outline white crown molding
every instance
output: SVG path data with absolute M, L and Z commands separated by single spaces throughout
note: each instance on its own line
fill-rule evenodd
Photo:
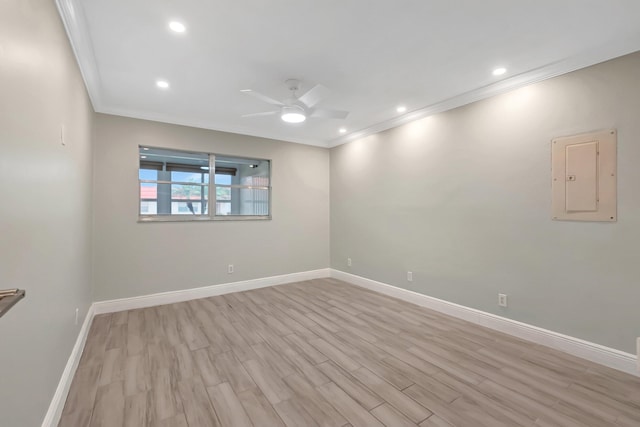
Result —
M 128 298 L 95 302 L 92 306 L 96 315 L 121 311 L 155 306 L 169 304 L 231 293 L 296 282 L 328 277 L 331 271 L 327 268 L 315 270 L 236 282 L 182 290 L 153 294 Z
M 517 75 L 490 85 L 467 92 L 389 120 L 377 123 L 335 139 L 323 140 L 300 138 L 285 138 L 281 136 L 204 120 L 178 119 L 159 114 L 137 111 L 132 109 L 107 107 L 103 102 L 103 91 L 90 35 L 87 27 L 81 0 L 55 0 L 79 66 L 95 111 L 101 113 L 110 114 L 160 122 L 265 138 L 326 148 L 331 148 L 429 116 L 449 110 L 551 78 L 637 51 L 640 46 L 640 34 L 624 40 L 616 40 L 567 59 L 561 60 L 528 72 Z
M 42 424 L 42 427 L 56 427 L 59 423 L 70 388 L 74 376 L 78 367 L 86 341 L 94 315 L 94 308 L 92 304 L 88 311 L 73 348 L 51 402 Z
M 331 277 L 396 298 L 458 318 L 545 346 L 636 376 L 640 376 L 640 374 L 636 369 L 636 359 L 635 355 L 566 335 L 471 308 L 400 288 L 380 282 L 331 268 Z
M 565 74 L 637 51 L 640 46 L 640 34 L 633 37 L 602 45 L 594 49 L 586 51 L 581 54 L 543 66 L 539 68 L 506 79 L 453 97 L 417 110 L 412 111 L 400 116 L 365 128 L 332 140 L 328 141 L 328 147 L 331 148 L 351 142 L 422 118 L 440 113 L 517 89 L 532 84 Z
M 327 142 L 323 141 L 297 138 L 284 138 L 279 136 L 256 132 L 246 128 L 230 126 L 226 125 L 202 120 L 186 119 L 177 119 L 161 114 L 149 112 L 142 112 L 130 109 L 120 108 L 103 107 L 95 111 L 99 113 L 107 114 L 124 117 L 151 121 L 191 127 L 215 131 L 244 135 L 273 140 L 279 142 L 288 142 L 325 148 L 328 148 Z
M 95 112 L 102 106 L 102 86 L 99 72 L 95 58 L 91 37 L 86 25 L 86 20 L 81 2 L 77 0 L 55 0 L 60 15 L 65 28 L 88 93 Z
M 55 0 L 60 15 L 64 25 L 95 112 L 152 121 L 217 131 L 258 137 L 268 139 L 328 148 L 327 142 L 323 141 L 301 138 L 289 138 L 257 132 L 247 128 L 231 126 L 225 124 L 202 120 L 187 119 L 183 118 L 179 119 L 165 115 L 151 112 L 144 112 L 126 108 L 116 108 L 105 105 L 103 101 L 103 89 L 90 34 L 86 26 L 86 20 L 81 0 Z

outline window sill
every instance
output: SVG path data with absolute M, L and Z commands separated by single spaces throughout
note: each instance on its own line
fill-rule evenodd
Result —
M 139 216 L 137 223 L 144 223 L 167 222 L 208 222 L 241 221 L 250 221 L 271 220 L 272 216 L 242 216 L 234 215 L 210 217 L 206 216 L 189 216 L 167 215 L 165 216 Z

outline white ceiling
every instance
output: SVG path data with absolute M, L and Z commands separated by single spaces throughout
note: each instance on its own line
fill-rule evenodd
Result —
M 96 111 L 329 147 L 424 116 L 635 51 L 640 50 L 640 1 L 632 0 L 216 0 L 57 0 Z M 270 106 L 239 91 L 248 87 L 280 100 L 288 96 L 285 79 L 300 78 L 303 92 L 318 83 L 330 88 L 330 94 L 318 107 L 351 111 L 345 120 L 311 118 L 301 125 L 284 124 L 277 116 L 244 118 L 240 115 L 269 110 Z M 179 35 L 167 29 L 170 20 L 182 21 L 188 29 Z M 155 86 L 157 78 L 170 81 L 170 90 L 160 90 Z M 497 78 L 491 74 L 496 66 L 506 66 L 508 73 Z M 409 108 L 403 116 L 395 111 L 400 103 Z M 341 125 L 349 130 L 344 136 L 337 133 Z

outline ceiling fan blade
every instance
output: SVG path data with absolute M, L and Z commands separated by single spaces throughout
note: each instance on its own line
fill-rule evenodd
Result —
M 325 87 L 319 84 L 312 88 L 304 94 L 299 97 L 298 100 L 305 104 L 309 109 L 315 105 L 327 96 L 329 90 Z
M 263 112 L 247 114 L 240 116 L 243 117 L 255 117 L 266 116 L 275 115 L 279 113 L 279 111 L 270 111 L 266 112 Z
M 311 117 L 323 118 L 340 119 L 344 119 L 348 116 L 349 112 L 345 111 L 338 110 L 316 109 L 311 112 Z
M 272 98 L 250 89 L 244 89 L 240 91 L 247 94 L 248 94 L 269 104 L 279 106 L 283 106 L 284 104 L 283 103 Z

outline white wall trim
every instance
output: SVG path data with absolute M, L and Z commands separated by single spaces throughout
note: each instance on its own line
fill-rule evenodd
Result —
M 78 367 L 92 321 L 95 315 L 173 303 L 266 287 L 301 281 L 330 277 L 330 268 L 281 275 L 191 289 L 154 294 L 136 297 L 96 302 L 92 304 L 88 311 L 51 403 L 43 421 L 42 427 L 56 427 L 59 423 L 72 381 Z
M 62 413 L 71 385 L 74 376 L 78 367 L 94 315 L 94 308 L 92 304 L 88 310 L 81 328 L 56 390 L 42 424 L 42 427 L 56 427 L 60 420 Z
M 101 105 L 95 108 L 96 113 L 106 114 L 156 122 L 196 128 L 255 137 L 278 142 L 287 142 L 313 146 L 324 148 L 328 148 L 327 142 L 320 140 L 291 137 L 286 137 L 272 133 L 266 133 L 256 130 L 250 129 L 249 127 L 233 126 L 220 122 L 214 122 L 210 120 L 195 119 L 190 117 L 183 116 L 179 117 L 170 115 L 124 107 L 116 107 L 108 105 Z
M 295 282 L 331 277 L 424 307 L 434 310 L 536 343 L 550 347 L 636 376 L 640 376 L 636 369 L 636 359 L 635 355 L 569 336 L 432 297 L 334 269 L 328 268 L 210 286 L 93 303 L 89 309 L 44 420 L 41 427 L 55 427 L 59 422 L 70 387 L 81 357 L 94 315 L 174 303 Z
M 331 148 L 381 132 L 426 117 L 454 109 L 478 101 L 492 97 L 523 87 L 578 70 L 635 52 L 640 41 L 640 35 L 634 35 L 625 39 L 615 40 L 573 56 L 511 77 L 486 86 L 475 89 L 446 99 L 388 120 L 383 122 L 377 123 L 359 130 L 329 141 L 327 146 Z
M 299 138 L 285 138 L 281 135 L 275 135 L 209 121 L 195 121 L 186 117 L 176 118 L 125 108 L 117 108 L 105 104 L 103 100 L 103 89 L 91 39 L 84 17 L 84 9 L 80 0 L 55 0 L 82 74 L 95 111 L 100 113 L 111 114 L 226 132 L 245 134 L 259 137 L 309 145 L 332 148 L 418 119 L 442 112 L 528 85 L 593 65 L 634 52 L 640 42 L 640 37 L 636 34 L 626 38 L 613 40 L 573 56 L 465 93 L 460 94 L 382 122 L 372 124 L 361 129 L 338 138 L 326 140 L 314 140 Z
M 330 276 L 330 268 L 315 270 L 236 282 L 209 286 L 154 294 L 128 298 L 95 302 L 93 306 L 95 314 L 101 314 L 168 304 L 202 298 L 278 285 L 282 284 L 328 277 Z
M 102 87 L 100 75 L 98 69 L 92 42 L 87 26 L 82 5 L 78 0 L 55 0 L 60 15 L 65 28 L 81 74 L 84 80 L 87 91 L 95 111 L 99 109 L 102 104 Z
M 331 277 L 396 298 L 458 318 L 526 340 L 562 351 L 569 354 L 636 376 L 640 376 L 636 368 L 637 359 L 635 355 L 573 337 L 471 308 L 460 305 L 401 288 L 331 268 Z

